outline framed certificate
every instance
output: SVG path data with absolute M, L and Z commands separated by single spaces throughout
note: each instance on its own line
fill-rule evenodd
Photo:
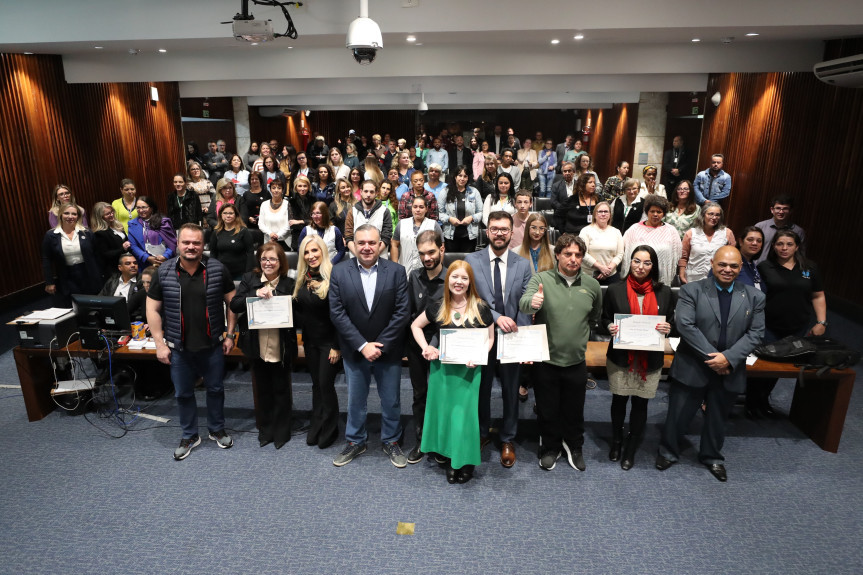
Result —
M 264 329 L 287 328 L 293 327 L 292 302 L 292 296 L 274 296 L 270 298 L 249 297 L 246 300 L 248 325 L 249 329 Z
M 516 332 L 505 333 L 501 330 L 497 329 L 497 359 L 502 363 L 540 362 L 550 360 L 548 345 L 546 324 L 539 325 L 519 326 Z
M 450 364 L 463 364 L 484 365 L 488 364 L 489 340 L 489 329 L 482 328 L 440 329 L 440 362 Z
M 666 321 L 664 316 L 623 314 L 614 314 L 614 323 L 618 328 L 618 334 L 612 339 L 615 349 L 628 350 L 655 351 L 665 352 L 665 336 L 656 330 L 656 324 Z

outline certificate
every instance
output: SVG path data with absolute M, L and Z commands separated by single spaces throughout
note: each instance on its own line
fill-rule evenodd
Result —
M 618 332 L 612 341 L 615 349 L 653 351 L 665 352 L 665 336 L 656 330 L 656 324 L 666 321 L 664 316 L 622 314 L 614 314 L 614 323 L 618 328 Z
M 462 328 L 458 329 L 440 329 L 440 362 L 448 364 L 461 364 L 486 365 L 488 361 L 489 341 L 488 328 Z
M 293 327 L 292 302 L 292 296 L 274 296 L 270 298 L 248 297 L 246 300 L 248 324 L 249 329 L 262 329 L 285 328 Z
M 550 360 L 547 338 L 547 332 L 545 323 L 540 325 L 520 326 L 516 332 L 505 333 L 501 330 L 497 329 L 497 359 L 502 363 L 539 362 Z

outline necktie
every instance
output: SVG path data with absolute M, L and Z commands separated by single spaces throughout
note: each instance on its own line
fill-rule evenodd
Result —
M 495 265 L 494 272 L 494 307 L 497 312 L 503 314 L 505 312 L 503 300 L 501 275 L 500 268 L 501 259 L 499 257 L 494 260 Z

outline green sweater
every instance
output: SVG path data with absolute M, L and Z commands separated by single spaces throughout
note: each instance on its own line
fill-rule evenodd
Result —
M 602 307 L 602 299 L 600 285 L 595 279 L 579 272 L 571 287 L 555 268 L 533 275 L 520 301 L 520 308 L 522 312 L 535 315 L 535 324 L 546 324 L 550 358 L 548 363 L 562 367 L 567 367 L 584 361 L 591 323 L 595 324 L 599 320 Z M 543 285 L 544 302 L 540 309 L 536 310 L 531 307 L 531 299 L 538 290 L 539 284 Z

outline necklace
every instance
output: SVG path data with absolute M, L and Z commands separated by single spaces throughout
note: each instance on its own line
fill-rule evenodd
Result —
M 453 316 L 453 317 L 456 321 L 460 320 L 462 316 L 460 312 L 458 311 L 454 311 Z M 453 310 L 462 310 L 466 308 L 467 302 L 464 302 L 464 304 L 460 306 L 456 307 L 457 306 L 451 306 Z

